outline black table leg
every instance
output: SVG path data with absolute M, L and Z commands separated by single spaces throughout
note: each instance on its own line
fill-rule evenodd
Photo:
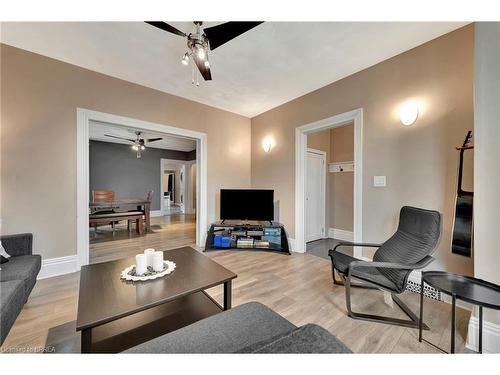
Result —
M 419 326 L 419 342 L 422 342 L 423 319 L 423 313 L 424 293 L 424 281 L 422 277 L 421 281 L 420 300 L 420 307 Z
M 81 353 L 91 353 L 91 345 L 92 339 L 91 328 L 89 328 L 81 331 Z
M 230 280 L 225 282 L 224 283 L 224 296 L 223 309 L 226 310 L 227 310 L 231 309 L 232 297 L 232 281 Z
M 479 353 L 482 353 L 482 345 L 483 331 L 482 333 L 483 327 L 483 307 L 481 306 L 479 306 Z
M 450 353 L 455 353 L 455 335 L 456 315 L 456 296 L 454 293 L 452 296 L 452 305 L 451 324 L 451 346 Z

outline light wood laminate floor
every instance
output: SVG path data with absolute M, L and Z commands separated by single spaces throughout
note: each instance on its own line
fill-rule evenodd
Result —
M 154 248 L 158 250 L 166 250 L 186 246 L 195 246 L 196 221 L 194 215 L 182 214 L 176 214 L 167 216 L 151 218 L 151 224 L 152 232 L 140 235 L 133 231 L 128 232 L 126 228 L 126 222 L 122 222 L 118 224 L 115 233 L 112 232 L 110 226 L 100 227 L 96 238 L 91 236 L 90 251 L 90 263 L 97 263 L 119 259 L 136 255 L 140 251 L 147 248 Z
M 356 320 L 346 317 L 344 287 L 332 285 L 330 261 L 308 254 L 294 254 L 290 256 L 272 253 L 244 251 L 216 251 L 205 254 L 239 275 L 233 282 L 233 306 L 250 301 L 262 302 L 299 326 L 308 323 L 316 323 L 324 327 L 339 338 L 356 353 L 439 353 L 432 346 L 417 341 L 418 330 Z M 22 352 L 26 346 L 32 348 L 49 346 L 49 351 L 62 352 L 80 352 L 80 334 L 75 331 L 78 294 L 79 272 L 48 279 L 39 280 L 1 349 L 5 351 L 15 348 Z M 120 251 L 107 252 L 103 244 L 92 245 L 93 261 L 113 260 L 126 255 L 133 255 L 145 247 L 153 247 L 164 250 L 183 245 L 182 235 L 170 233 L 167 227 L 163 231 L 121 243 Z M 425 300 L 425 321 L 432 328 L 424 334 L 427 340 L 449 351 L 450 329 L 450 305 L 432 300 Z M 381 313 L 406 318 L 396 307 L 392 308 L 384 303 L 383 292 L 373 290 L 355 289 L 352 307 L 357 311 L 368 311 L 372 313 Z M 470 312 L 458 308 L 457 315 L 457 352 L 464 351 L 464 344 Z M 407 292 L 401 297 L 414 311 L 418 311 L 418 295 Z M 222 298 L 222 286 L 208 291 L 220 303 Z M 193 225 L 184 221 L 185 226 Z

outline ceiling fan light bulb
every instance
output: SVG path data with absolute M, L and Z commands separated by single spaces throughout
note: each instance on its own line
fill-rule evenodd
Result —
M 141 146 L 141 150 L 145 150 L 145 146 Z
M 186 66 L 189 64 L 189 57 L 188 53 L 185 53 L 181 61 L 182 64 Z
M 135 152 L 136 151 L 138 150 L 138 146 L 137 145 L 133 145 L 132 148 Z
M 201 47 L 199 47 L 197 51 L 197 55 L 200 60 L 204 60 L 206 56 L 205 50 Z

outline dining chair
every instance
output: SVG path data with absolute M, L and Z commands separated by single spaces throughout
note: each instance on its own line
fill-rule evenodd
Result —
M 115 192 L 111 190 L 92 190 L 92 201 L 95 202 L 111 202 L 115 200 Z
M 92 202 L 97 203 L 113 202 L 115 199 L 115 192 L 111 190 L 92 190 L 91 194 L 92 196 Z M 108 210 L 98 210 L 92 213 L 97 215 L 102 214 L 110 214 L 116 212 L 112 209 Z M 109 224 L 111 225 L 114 233 L 115 229 L 115 222 L 111 221 Z M 98 224 L 94 222 L 93 226 L 96 234 L 98 225 Z
M 146 201 L 150 202 L 151 203 L 153 198 L 154 192 L 154 190 L 149 190 L 146 194 Z M 132 222 L 133 222 L 132 220 L 128 220 L 127 228 L 129 232 L 131 230 Z M 145 220 L 145 215 L 143 218 L 144 222 Z

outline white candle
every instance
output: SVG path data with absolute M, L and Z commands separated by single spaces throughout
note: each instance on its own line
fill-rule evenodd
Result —
M 149 267 L 153 267 L 153 256 L 155 252 L 155 249 L 149 248 L 144 250 L 144 254 L 146 255 L 147 262 L 147 266 Z
M 163 271 L 164 266 L 163 261 L 163 252 L 159 251 L 156 251 L 153 255 L 153 269 L 155 272 L 159 272 Z
M 136 274 L 139 275 L 143 275 L 147 270 L 147 259 L 145 254 L 140 254 L 136 255 Z

